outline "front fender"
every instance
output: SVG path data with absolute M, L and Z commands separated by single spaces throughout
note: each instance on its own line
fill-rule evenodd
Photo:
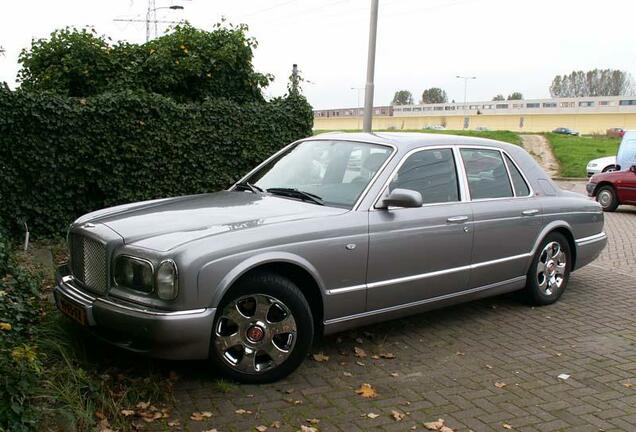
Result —
M 263 265 L 273 263 L 286 263 L 295 265 L 301 268 L 311 275 L 317 284 L 324 303 L 325 297 L 325 285 L 316 268 L 306 259 L 296 254 L 280 251 L 270 251 L 248 256 L 233 256 L 220 259 L 206 264 L 198 274 L 198 288 L 202 303 L 211 307 L 217 307 L 224 295 L 238 279 L 249 271 Z

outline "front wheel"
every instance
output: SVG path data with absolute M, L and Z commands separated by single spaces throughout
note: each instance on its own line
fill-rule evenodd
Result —
M 543 240 L 536 253 L 527 276 L 527 282 L 525 290 L 526 297 L 532 304 L 539 305 L 547 305 L 556 302 L 564 292 L 568 281 L 571 268 L 571 253 L 570 246 L 566 238 L 560 233 L 555 232 L 550 234 Z
M 237 381 L 245 383 L 265 383 L 279 380 L 294 371 L 304 359 L 313 341 L 314 331 L 312 312 L 304 296 L 295 284 L 289 280 L 276 274 L 262 273 L 248 276 L 240 280 L 225 296 L 217 311 L 212 334 L 210 357 L 214 364 L 225 375 Z
M 608 212 L 612 212 L 616 210 L 619 204 L 614 188 L 610 186 L 602 186 L 597 192 L 596 197 L 596 201 L 602 206 L 603 210 Z

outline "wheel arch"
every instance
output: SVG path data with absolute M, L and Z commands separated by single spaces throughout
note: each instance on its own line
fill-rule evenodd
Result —
M 593 190 L 593 195 L 595 198 L 600 188 L 607 186 L 611 187 L 613 189 L 617 199 L 618 199 L 618 196 L 617 191 L 614 185 L 610 182 L 606 180 L 603 180 L 596 185 L 594 191 Z
M 325 293 L 324 284 L 316 268 L 304 258 L 294 254 L 279 252 L 250 257 L 229 271 L 218 285 L 212 301 L 214 306 L 218 306 L 222 299 L 232 287 L 241 279 L 257 272 L 270 272 L 288 278 L 298 287 L 305 297 L 312 311 L 316 333 L 322 332 L 324 315 Z
M 562 234 L 567 240 L 572 256 L 572 262 L 571 269 L 576 269 L 576 261 L 577 255 L 576 242 L 573 233 L 572 227 L 565 221 L 554 221 L 544 227 L 534 244 L 526 271 L 528 271 L 538 249 L 545 238 L 550 234 L 554 232 Z

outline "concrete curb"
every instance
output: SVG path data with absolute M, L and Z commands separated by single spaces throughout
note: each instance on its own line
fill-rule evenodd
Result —
M 582 178 L 576 177 L 552 177 L 552 180 L 557 181 L 583 181 L 587 182 L 589 180 L 586 176 L 585 178 L 581 177 Z

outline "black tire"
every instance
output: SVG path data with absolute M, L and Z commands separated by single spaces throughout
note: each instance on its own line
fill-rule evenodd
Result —
M 224 375 L 238 382 L 254 384 L 272 382 L 283 378 L 293 372 L 304 360 L 312 344 L 314 336 L 314 323 L 311 310 L 305 297 L 296 285 L 287 278 L 271 273 L 256 273 L 240 279 L 227 293 L 218 307 L 212 331 L 212 338 L 210 346 L 210 359 L 216 368 Z M 272 301 L 277 312 L 282 313 L 284 308 L 291 313 L 295 326 L 296 332 L 286 358 L 278 364 L 264 351 L 259 351 L 259 347 L 265 350 L 272 347 L 269 339 L 274 332 L 270 331 L 269 318 L 257 322 L 265 323 L 261 328 L 264 336 L 257 331 L 262 340 L 254 345 L 248 337 L 249 331 L 241 331 L 241 328 L 252 328 L 257 320 L 256 302 L 265 299 Z M 241 341 L 239 345 L 221 352 L 228 345 L 223 345 L 225 328 L 229 329 L 227 333 L 233 333 L 232 320 L 224 318 L 224 312 L 233 312 L 236 305 L 240 309 L 246 303 L 248 307 L 254 301 L 254 315 L 245 317 L 242 315 L 237 318 L 245 322 L 233 334 L 240 335 Z M 256 352 L 255 359 L 260 355 L 264 362 L 266 369 L 259 371 L 255 369 L 250 373 L 238 369 L 242 364 L 239 360 L 233 366 L 233 353 L 237 351 L 236 358 L 242 360 L 246 346 Z M 282 335 L 284 341 L 290 336 L 286 333 Z M 254 363 L 250 361 L 250 367 L 258 362 Z M 267 363 L 269 358 L 272 363 Z
M 605 167 L 602 172 L 604 173 L 607 172 L 612 172 L 616 171 L 616 167 L 615 165 L 611 165 L 606 167 Z
M 526 300 L 531 304 L 539 306 L 552 304 L 558 300 L 566 289 L 570 274 L 572 263 L 572 255 L 569 243 L 565 236 L 557 232 L 551 233 L 542 241 L 537 250 L 527 275 L 526 287 L 524 291 Z M 563 260 L 557 259 L 551 257 L 552 252 L 547 251 L 548 245 L 552 245 L 556 243 L 564 255 L 564 266 L 560 265 Z M 552 279 L 549 277 L 550 273 L 555 275 L 554 282 L 558 282 L 560 278 L 560 283 L 551 284 Z M 547 266 L 551 266 L 550 261 L 555 262 L 554 273 Z M 541 266 L 543 266 L 543 276 L 541 276 L 542 270 Z
M 619 205 L 618 196 L 617 198 L 616 192 L 613 187 L 609 185 L 606 185 L 599 188 L 596 193 L 596 200 L 602 207 L 604 211 L 608 212 L 612 212 L 616 210 Z

